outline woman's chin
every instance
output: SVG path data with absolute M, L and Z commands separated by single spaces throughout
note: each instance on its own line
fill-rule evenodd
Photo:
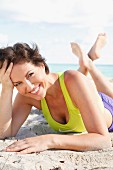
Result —
M 33 98 L 35 98 L 37 100 L 42 100 L 44 97 L 45 99 L 46 93 L 44 93 L 42 94 L 33 96 Z

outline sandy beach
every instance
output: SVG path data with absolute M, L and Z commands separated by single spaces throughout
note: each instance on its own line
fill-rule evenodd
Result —
M 50 133 L 56 133 L 55 131 L 50 128 L 45 119 L 43 116 L 42 112 L 34 108 L 33 108 L 28 118 L 23 125 L 16 136 L 16 137 L 5 139 L 7 140 L 0 140 L 0 170 L 103 170 L 101 169 L 108 170 L 113 170 L 113 147 L 109 149 L 94 151 L 81 152 L 62 150 L 49 150 L 39 153 L 30 154 L 22 155 L 14 153 L 6 152 L 3 151 L 4 148 L 18 139 L 22 139 L 28 137 L 33 137 L 33 136 L 45 134 Z M 113 133 L 110 133 L 112 140 L 112 145 L 113 143 Z M 112 82 L 113 82 L 113 79 L 108 79 Z M 14 96 L 16 95 L 16 91 L 14 91 Z

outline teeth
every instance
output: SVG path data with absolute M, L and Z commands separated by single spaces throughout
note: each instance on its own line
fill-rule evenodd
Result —
M 38 87 L 33 91 L 30 93 L 35 94 L 39 89 L 39 87 Z

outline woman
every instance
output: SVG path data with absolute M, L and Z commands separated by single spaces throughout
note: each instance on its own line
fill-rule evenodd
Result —
M 108 101 L 111 101 L 111 97 L 113 97 L 113 91 L 110 84 L 96 68 L 91 60 L 93 60 L 97 58 L 96 54 L 99 55 L 99 50 L 102 48 L 100 44 L 105 44 L 103 39 L 107 39 L 104 34 L 100 34 L 97 39 L 89 54 L 90 58 L 86 55 L 84 55 L 82 51 L 78 45 L 74 43 L 71 44 L 72 49 L 73 53 L 77 55 L 79 59 L 80 68 L 79 71 L 68 70 L 63 73 L 50 73 L 47 65 L 42 57 L 39 53 L 37 46 L 30 48 L 27 44 L 23 44 L 17 43 L 13 47 L 9 47 L 0 50 L 1 58 L 1 65 L 0 76 L 2 87 L 0 102 L 0 138 L 3 139 L 10 136 L 15 136 L 22 125 L 28 116 L 31 110 L 32 106 L 34 106 L 39 109 L 42 110 L 47 121 L 51 127 L 60 132 L 60 134 L 48 134 L 20 140 L 14 143 L 5 149 L 5 151 L 12 152 L 28 153 L 39 152 L 49 149 L 61 149 L 82 151 L 93 150 L 97 150 L 105 148 L 111 147 L 111 141 L 108 130 L 111 131 L 113 130 L 112 125 L 112 116 L 109 107 L 104 106 L 103 97 L 103 93 L 109 95 L 110 97 L 106 96 Z M 12 107 L 12 101 L 13 89 L 14 85 L 16 87 L 19 93 L 18 93 Z M 85 74 L 89 71 L 95 83 L 96 87 L 95 87 Z M 78 135 L 73 135 L 63 134 L 66 132 L 88 132 Z M 99 94 L 98 91 L 103 92 Z

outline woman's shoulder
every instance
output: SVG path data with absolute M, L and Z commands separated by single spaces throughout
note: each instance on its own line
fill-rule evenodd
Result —
M 83 74 L 78 71 L 74 70 L 68 70 L 64 72 L 64 76 L 65 82 L 74 81 L 75 81 L 82 78 L 83 77 L 85 77 Z
M 80 89 L 81 86 L 83 88 L 85 84 L 86 84 L 86 85 L 90 83 L 89 78 L 88 80 L 87 76 L 83 75 L 81 72 L 72 70 L 68 70 L 64 72 L 64 81 L 66 86 L 68 90 L 70 89 L 71 90 L 75 89 L 75 87 L 79 89 Z M 71 85 L 71 89 L 70 87 Z

